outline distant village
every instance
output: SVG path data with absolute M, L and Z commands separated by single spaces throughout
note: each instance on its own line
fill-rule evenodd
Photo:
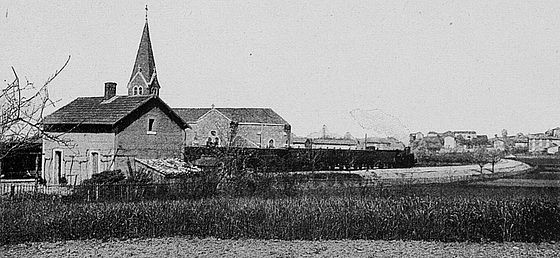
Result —
M 507 130 L 503 129 L 500 135 L 497 134 L 490 138 L 486 135 L 480 135 L 473 131 L 449 131 L 441 133 L 435 132 L 428 132 L 425 136 L 422 132 L 410 133 L 409 145 L 413 152 L 418 152 L 423 151 L 431 153 L 448 153 L 471 152 L 479 148 L 492 149 L 505 152 L 509 154 L 556 154 L 559 152 L 560 138 L 560 127 L 556 127 L 543 133 L 534 133 L 528 134 L 518 133 L 514 135 L 509 135 Z

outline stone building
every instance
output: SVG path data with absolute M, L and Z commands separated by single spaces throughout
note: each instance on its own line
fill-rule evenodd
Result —
M 357 139 L 360 143 L 360 149 L 375 150 L 404 150 L 405 148 L 405 144 L 393 137 L 388 137 L 384 138 L 378 137 L 367 137 L 365 141 L 363 140 L 365 139 Z
M 160 86 L 157 80 L 155 65 L 149 35 L 148 24 L 146 20 L 131 78 L 128 84 L 128 95 L 122 96 L 116 95 L 116 83 L 109 82 L 105 84 L 104 96 L 94 97 L 80 97 L 46 117 L 43 121 L 45 133 L 43 137 L 43 178 L 50 184 L 58 184 L 66 182 L 70 184 L 78 184 L 85 179 L 90 178 L 92 174 L 107 170 L 119 169 L 125 173 L 133 166 L 136 158 L 150 159 L 155 158 L 181 158 L 183 144 L 185 137 L 185 129 L 189 126 L 175 112 L 158 97 Z
M 186 129 L 186 135 L 185 146 L 212 146 L 223 147 L 228 146 L 254 148 L 282 148 L 289 147 L 291 143 L 291 126 L 279 115 L 270 108 L 217 108 L 213 106 L 210 108 L 176 108 L 174 109 L 181 118 L 188 123 L 190 129 Z
M 422 149 L 431 152 L 453 153 L 460 152 L 471 152 L 478 148 L 487 148 L 489 143 L 487 135 L 477 135 L 475 131 L 448 131 L 443 133 L 439 133 L 431 131 L 424 137 L 420 132 L 412 134 L 410 134 L 410 140 L 409 144 L 414 152 Z

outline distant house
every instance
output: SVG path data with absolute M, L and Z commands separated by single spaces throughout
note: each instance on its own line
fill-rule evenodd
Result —
M 311 139 L 304 137 L 302 137 L 292 136 L 292 142 L 290 146 L 292 148 L 311 148 Z
M 409 136 L 409 142 L 412 143 L 412 142 L 422 140 L 424 136 L 422 133 L 423 132 L 417 132 L 415 133 L 411 133 Z
M 187 128 L 185 146 L 231 146 L 251 148 L 282 148 L 289 147 L 291 143 L 291 126 L 279 115 L 270 108 L 177 108 L 173 109 L 189 124 L 190 129 Z
M 472 140 L 478 137 L 475 131 L 453 131 L 454 136 L 459 136 L 465 139 L 466 140 Z
M 318 138 L 316 139 L 310 139 L 311 144 L 312 148 L 317 149 L 357 149 L 358 147 L 358 141 L 355 139 L 345 139 L 341 138 L 337 139 L 330 139 Z
M 402 142 L 392 137 L 383 138 L 379 137 L 368 137 L 364 145 L 363 139 L 359 140 L 362 147 L 362 149 L 388 150 L 404 150 L 405 146 Z
M 454 136 L 452 135 L 448 135 L 443 137 L 443 148 L 447 150 L 452 151 L 456 149 L 457 147 L 457 142 Z
M 559 151 L 559 146 L 555 144 L 552 144 L 550 147 L 546 148 L 547 155 L 548 154 L 557 154 Z
M 291 148 L 302 148 L 325 149 L 338 149 L 365 150 L 363 149 L 372 150 L 404 150 L 405 146 L 402 142 L 392 137 L 383 138 L 379 137 L 367 137 L 367 141 L 363 139 L 359 139 L 352 136 L 348 133 L 346 133 L 345 137 L 341 138 L 319 137 L 321 138 L 299 137 L 294 137 Z
M 480 147 L 487 147 L 489 143 L 487 135 L 477 135 L 475 131 L 448 131 L 443 133 L 439 133 L 431 131 L 424 137 L 418 137 L 421 133 L 410 134 L 410 145 L 413 152 L 419 149 L 424 149 L 433 152 L 443 152 L 447 153 L 458 152 L 470 152 Z
M 528 140 L 528 151 L 532 153 L 549 153 L 548 148 L 560 145 L 560 138 L 549 136 L 537 134 L 538 135 L 529 135 Z

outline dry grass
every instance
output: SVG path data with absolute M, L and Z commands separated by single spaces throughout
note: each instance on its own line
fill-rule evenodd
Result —
M 560 240 L 560 209 L 557 197 L 541 192 L 517 194 L 513 191 L 485 191 L 478 188 L 463 191 L 448 189 L 436 196 L 427 191 L 424 195 L 413 192 L 404 194 L 390 193 L 384 196 L 358 195 L 319 195 L 273 198 L 250 197 L 228 198 L 220 197 L 196 200 L 133 202 L 111 202 L 91 203 L 53 202 L 7 202 L 0 204 L 0 243 L 17 243 L 31 241 L 52 241 L 61 240 L 177 236 L 214 237 L 224 239 L 239 239 L 248 238 L 259 239 L 308 240 L 361 239 L 384 240 L 491 241 L 510 241 L 533 242 Z

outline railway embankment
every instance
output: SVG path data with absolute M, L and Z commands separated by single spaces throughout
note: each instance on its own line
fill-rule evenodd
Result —
M 456 177 L 469 176 L 490 175 L 494 174 L 496 175 L 509 176 L 527 172 L 533 167 L 523 162 L 507 159 L 503 159 L 496 163 L 495 163 L 493 172 L 491 164 L 486 164 L 482 169 L 482 174 L 480 166 L 476 165 L 449 166 L 431 167 L 420 167 L 391 169 L 385 169 L 362 171 L 357 171 L 355 172 L 366 178 L 392 179 L 407 178 L 441 178 Z
M 516 160 L 504 159 L 494 164 L 493 169 L 491 164 L 486 164 L 481 170 L 480 166 L 476 165 L 448 166 L 428 167 L 398 168 L 399 169 L 384 169 L 362 170 L 344 172 L 336 171 L 295 172 L 300 174 L 319 173 L 328 173 L 353 174 L 361 177 L 366 183 L 375 185 L 380 184 L 396 185 L 409 184 L 438 184 L 442 183 L 475 182 L 492 180 L 519 175 L 531 172 L 535 168 L 527 164 Z

